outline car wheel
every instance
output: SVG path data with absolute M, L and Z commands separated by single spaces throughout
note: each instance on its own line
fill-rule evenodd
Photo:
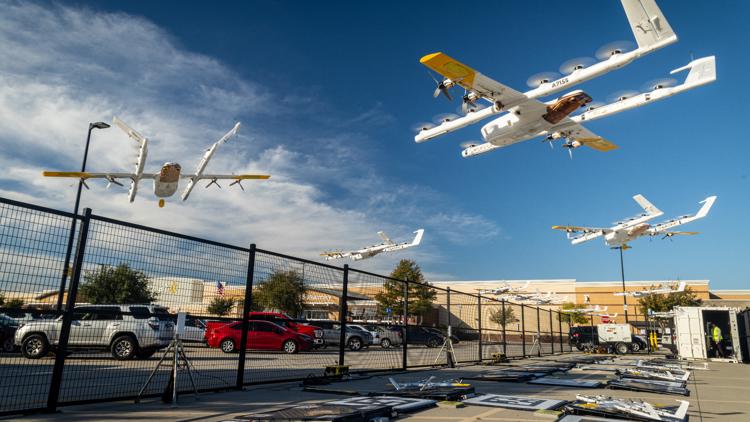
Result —
M 387 338 L 383 338 L 380 342 L 381 347 L 386 349 L 391 347 L 392 345 L 391 341 Z
M 9 337 L 4 340 L 2 344 L 2 351 L 8 353 L 12 353 L 15 349 L 14 339 Z
M 284 352 L 289 354 L 293 354 L 298 353 L 299 349 L 296 342 L 293 340 L 286 340 L 283 344 L 283 350 Z
M 38 359 L 47 355 L 49 350 L 49 343 L 46 337 L 40 334 L 34 334 L 24 338 L 22 345 L 22 354 L 29 359 Z
M 118 360 L 127 360 L 131 359 L 135 356 L 138 349 L 137 343 L 134 338 L 130 335 L 123 335 L 116 338 L 112 343 L 111 348 L 111 352 L 113 357 Z
M 136 357 L 140 359 L 147 359 L 151 357 L 156 353 L 156 349 L 154 348 L 139 348 L 139 349 L 136 353 Z
M 619 343 L 615 344 L 615 352 L 618 354 L 627 354 L 628 350 L 628 345 L 624 343 Z
M 348 342 L 348 346 L 351 351 L 357 351 L 361 350 L 363 346 L 362 341 L 359 337 L 351 337 Z
M 221 350 L 225 353 L 232 353 L 236 351 L 236 347 L 235 342 L 231 339 L 225 339 L 221 341 L 220 346 Z
M 578 343 L 575 344 L 576 349 L 580 351 L 584 351 L 584 346 L 582 344 Z
M 438 339 L 433 337 L 434 338 L 430 338 L 427 342 L 427 346 L 431 348 L 439 347 L 440 343 Z
M 639 352 L 641 350 L 641 346 L 639 342 L 635 342 L 631 343 L 631 351 L 635 353 Z

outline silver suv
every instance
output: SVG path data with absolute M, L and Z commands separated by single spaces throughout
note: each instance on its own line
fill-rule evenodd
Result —
M 68 349 L 109 350 L 115 359 L 126 360 L 135 357 L 145 359 L 150 357 L 159 349 L 168 345 L 174 334 L 173 318 L 164 307 L 149 305 L 87 305 L 74 308 L 68 344 Z M 15 334 L 15 344 L 21 347 L 22 354 L 29 359 L 38 359 L 47 355 L 58 343 L 62 322 L 62 316 L 54 320 L 32 321 L 20 327 Z
M 347 347 L 352 351 L 358 351 L 365 347 L 369 347 L 373 342 L 373 336 L 368 332 L 355 329 L 347 325 L 345 340 L 346 347 Z M 325 342 L 325 346 L 332 345 L 338 345 L 340 342 L 341 326 L 339 322 L 326 320 L 310 320 L 309 323 L 323 330 L 323 337 Z

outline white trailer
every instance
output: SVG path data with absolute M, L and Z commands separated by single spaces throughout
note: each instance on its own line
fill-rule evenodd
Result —
M 681 359 L 706 359 L 733 362 L 738 362 L 742 355 L 741 350 L 741 344 L 737 321 L 737 315 L 740 309 L 727 307 L 674 307 L 675 342 L 678 354 Z M 724 358 L 717 358 L 714 354 L 709 353 L 711 333 L 708 328 L 709 324 L 717 325 L 721 329 L 723 340 Z

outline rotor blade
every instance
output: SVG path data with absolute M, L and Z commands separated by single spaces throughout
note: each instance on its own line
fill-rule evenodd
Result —
M 541 72 L 531 76 L 527 80 L 527 85 L 532 88 L 536 88 L 546 83 L 552 82 L 560 77 L 559 73 L 553 72 Z
M 559 69 L 561 74 L 568 75 L 576 71 L 590 66 L 596 62 L 595 58 L 587 57 L 578 57 L 566 61 L 561 65 Z
M 615 41 L 604 45 L 597 50 L 595 54 L 596 58 L 600 60 L 606 60 L 615 55 L 620 54 L 627 52 L 632 51 L 635 47 L 634 43 L 630 41 Z

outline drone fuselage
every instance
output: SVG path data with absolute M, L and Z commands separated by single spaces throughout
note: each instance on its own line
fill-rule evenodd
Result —
M 159 173 L 153 180 L 153 190 L 156 197 L 163 198 L 170 197 L 177 191 L 179 184 L 181 169 L 180 163 L 170 163 L 168 162 L 163 165 Z

